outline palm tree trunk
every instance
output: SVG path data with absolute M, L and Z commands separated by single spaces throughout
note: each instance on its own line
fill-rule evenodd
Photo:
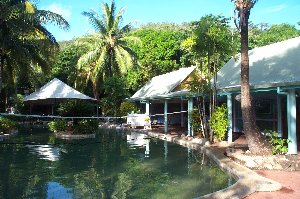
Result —
M 2 90 L 3 75 L 4 61 L 5 60 L 3 55 L 0 55 L 0 94 Z
M 271 146 L 260 132 L 258 126 L 257 128 L 253 104 L 251 98 L 250 92 L 249 73 L 249 66 L 248 43 L 248 22 L 250 11 L 249 11 L 244 14 L 245 20 L 241 26 L 241 103 L 243 123 L 243 130 L 245 134 L 248 143 L 249 149 L 253 154 L 271 154 Z

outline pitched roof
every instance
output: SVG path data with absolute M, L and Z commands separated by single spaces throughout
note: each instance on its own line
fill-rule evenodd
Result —
M 38 90 L 29 95 L 24 98 L 24 101 L 28 102 L 41 101 L 46 101 L 50 102 L 51 100 L 68 99 L 76 99 L 93 100 L 97 100 L 95 99 L 83 94 L 69 86 L 60 80 L 56 78 L 55 78 L 43 86 Z
M 179 68 L 181 69 L 172 72 L 157 76 L 154 77 L 140 89 L 130 98 L 133 100 L 141 100 L 158 98 L 162 98 L 173 95 L 179 94 L 179 95 L 183 93 L 183 90 L 175 92 L 171 92 L 194 71 L 195 67 L 191 66 L 192 67 L 183 68 Z
M 300 85 L 300 36 L 295 38 L 253 49 L 249 53 L 250 85 L 254 88 L 267 88 L 281 86 L 295 85 Z M 217 88 L 221 90 L 235 90 L 240 89 L 240 67 L 241 61 L 239 53 L 237 61 L 233 58 L 229 60 L 217 74 Z

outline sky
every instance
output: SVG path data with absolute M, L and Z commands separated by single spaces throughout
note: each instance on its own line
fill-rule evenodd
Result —
M 221 15 L 226 17 L 230 17 L 234 7 L 231 0 L 115 0 L 116 5 L 118 10 L 125 6 L 126 10 L 123 16 L 123 25 L 135 21 L 135 28 L 151 22 L 156 23 L 168 22 L 182 24 L 180 23 L 195 21 L 208 14 Z M 70 23 L 70 29 L 66 31 L 60 29 L 56 26 L 51 25 L 47 25 L 48 30 L 53 34 L 58 41 L 70 40 L 76 37 L 90 33 L 94 30 L 86 18 L 82 14 L 83 11 L 89 11 L 93 9 L 99 13 L 102 13 L 101 6 L 104 2 L 110 3 L 110 0 L 105 1 L 101 0 L 35 0 L 39 9 L 46 9 L 61 15 Z M 256 24 L 263 23 L 273 24 L 288 23 L 297 26 L 295 27 L 300 30 L 300 26 L 296 23 L 300 21 L 300 16 L 299 12 L 300 8 L 300 0 L 259 0 L 251 11 L 250 20 L 251 21 Z

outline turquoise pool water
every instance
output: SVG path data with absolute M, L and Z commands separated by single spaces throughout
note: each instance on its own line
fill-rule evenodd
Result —
M 109 130 L 99 130 L 95 139 L 69 141 L 57 139 L 45 128 L 20 128 L 18 136 L 0 143 L 0 198 L 6 199 L 23 198 L 53 198 L 57 199 L 88 198 L 140 199 L 144 198 L 151 199 L 176 198 L 180 199 L 191 198 L 199 196 L 222 189 L 234 183 L 233 179 L 222 171 L 204 155 L 198 152 L 182 147 L 178 145 L 155 139 L 151 139 L 144 135 L 134 133 Z

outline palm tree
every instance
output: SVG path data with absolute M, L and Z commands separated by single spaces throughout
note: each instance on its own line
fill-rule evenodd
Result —
M 3 80 L 7 81 L 14 82 L 19 71 L 26 71 L 27 74 L 32 74 L 31 72 L 36 71 L 37 68 L 41 68 L 42 71 L 46 71 L 49 67 L 49 60 L 57 49 L 58 51 L 58 44 L 56 41 L 54 36 L 43 26 L 48 23 L 54 23 L 67 30 L 69 26 L 68 22 L 59 15 L 49 11 L 43 10 L 38 10 L 36 6 L 27 0 L 2 0 L 0 4 L 1 13 L 0 14 L 0 90 L 1 93 Z
M 248 43 L 248 22 L 250 14 L 250 11 L 258 0 L 232 0 L 235 5 L 235 9 L 238 13 L 238 17 L 239 21 L 237 21 L 235 17 L 235 23 L 237 27 L 240 31 L 241 39 L 241 101 L 243 124 L 243 129 L 248 143 L 249 149 L 253 154 L 271 154 L 271 146 L 260 132 L 256 124 L 256 121 L 254 109 L 250 94 L 249 71 L 249 57 L 248 52 L 249 48 Z
M 90 51 L 89 51 L 78 59 L 78 67 L 82 75 L 93 83 L 94 94 L 97 99 L 99 99 L 99 85 L 105 77 L 110 77 L 121 74 L 126 73 L 128 68 L 133 66 L 136 61 L 136 55 L 128 44 L 131 43 L 135 43 L 139 44 L 142 42 L 136 37 L 132 36 L 128 36 L 129 31 L 131 30 L 132 24 L 130 23 L 122 27 L 120 27 L 122 16 L 125 10 L 124 8 L 120 9 L 116 14 L 116 8 L 115 3 L 113 0 L 110 5 L 103 3 L 102 7 L 103 15 L 100 15 L 92 9 L 90 12 L 83 12 L 83 15 L 87 17 L 94 28 L 96 32 L 91 35 L 81 38 L 77 40 L 79 45 L 88 43 Z

